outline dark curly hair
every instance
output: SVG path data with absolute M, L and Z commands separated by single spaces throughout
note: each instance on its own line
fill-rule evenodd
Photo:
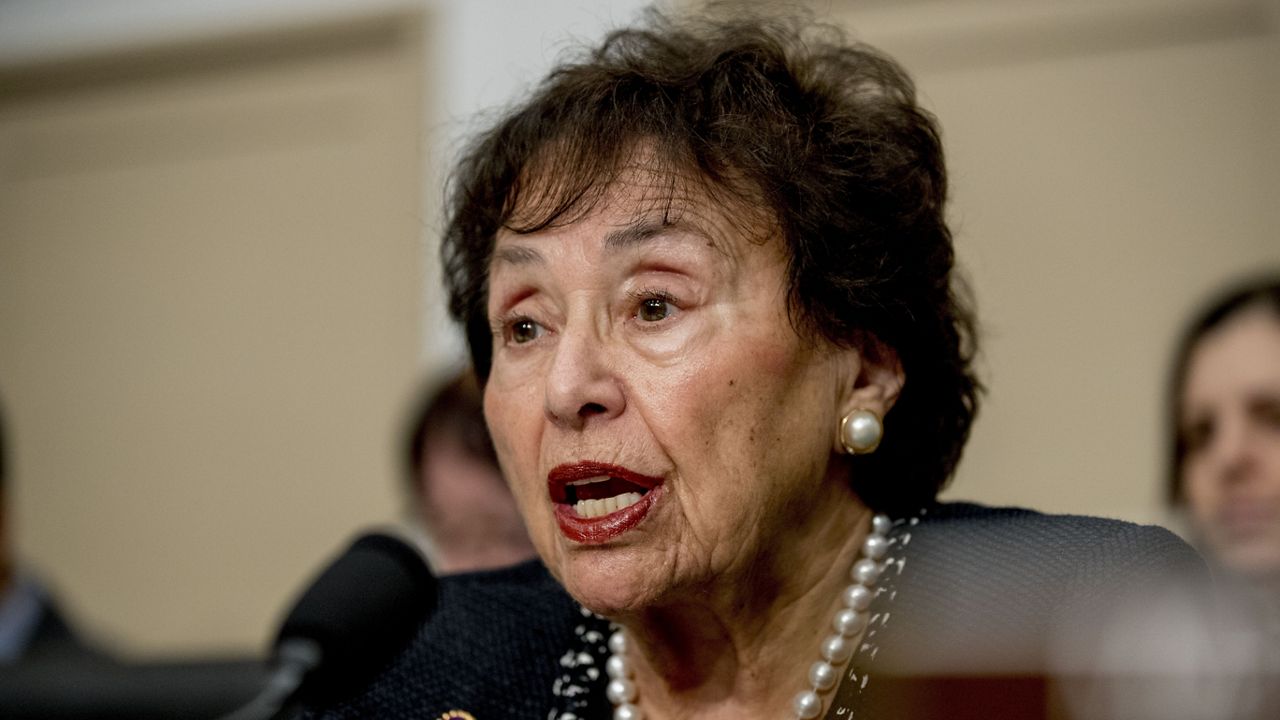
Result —
M 533 93 L 469 146 L 452 177 L 442 254 L 453 317 L 464 324 L 477 376 L 487 378 L 494 346 L 486 313 L 487 269 L 499 230 L 526 233 L 577 220 L 592 209 L 642 147 L 650 167 L 671 178 L 672 187 L 690 177 L 712 201 L 766 209 L 788 251 L 789 309 L 793 326 L 803 335 L 873 352 L 877 341 L 895 351 L 907 376 L 904 389 L 886 420 L 886 437 L 875 454 L 853 457 L 853 487 L 872 508 L 892 512 L 912 511 L 933 500 L 952 474 L 970 430 L 981 389 L 970 368 L 975 349 L 973 316 L 952 285 L 953 246 L 943 214 L 947 188 L 940 137 L 932 116 L 917 105 L 912 81 L 896 63 L 867 45 L 848 42 L 838 29 L 799 19 L 752 15 L 735 5 L 732 17 L 674 18 L 650 9 L 641 25 L 612 32 L 600 46 L 556 68 Z

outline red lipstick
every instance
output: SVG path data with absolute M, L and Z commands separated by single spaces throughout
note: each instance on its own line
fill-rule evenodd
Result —
M 550 499 L 555 503 L 555 516 L 562 534 L 569 539 L 582 544 L 602 544 L 618 537 L 643 521 L 662 494 L 663 478 L 644 475 L 619 466 L 588 461 L 558 465 L 548 473 L 548 487 Z M 628 492 L 640 493 L 642 497 L 638 502 L 600 517 L 585 518 L 579 515 L 575 505 L 578 500 L 609 497 Z M 609 480 L 583 485 L 574 483 L 606 477 Z

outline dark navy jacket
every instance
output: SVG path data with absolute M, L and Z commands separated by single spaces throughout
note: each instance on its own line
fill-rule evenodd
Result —
M 1162 528 L 1090 517 L 1046 515 L 1023 509 L 940 503 L 894 526 L 887 567 L 871 610 L 873 620 L 828 712 L 827 718 L 867 717 L 1028 718 L 1105 716 L 1106 698 L 1122 693 L 1125 716 L 1145 702 L 1106 677 L 1107 690 L 1100 695 L 1091 676 L 1162 653 L 1161 638 L 1147 635 L 1194 626 L 1206 601 L 1207 575 L 1202 561 L 1184 542 Z M 608 718 L 612 710 L 603 695 L 604 621 L 585 615 L 536 561 L 506 570 L 452 576 L 441 579 L 438 609 L 404 651 L 365 688 L 351 697 L 308 710 L 311 720 L 370 718 L 436 720 L 462 710 L 478 720 Z M 1156 607 L 1188 611 L 1165 619 Z

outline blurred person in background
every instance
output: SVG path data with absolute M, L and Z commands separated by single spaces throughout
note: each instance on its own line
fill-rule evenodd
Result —
M 1280 591 L 1280 277 L 1280 273 L 1235 286 L 1205 307 L 1189 326 L 1176 353 L 1172 378 L 1170 496 L 1174 506 L 1185 510 L 1193 536 L 1215 570 L 1221 594 L 1227 669 L 1244 677 L 1260 673 L 1265 682 L 1249 684 L 1239 696 L 1243 712 L 1253 711 L 1257 717 L 1275 717 L 1280 707 Z
M 8 477 L 3 413 L 0 407 L 0 666 L 24 662 L 75 660 L 103 660 L 105 656 L 85 643 L 66 621 L 45 587 L 33 576 L 18 566 L 12 549 L 7 504 Z
M 493 569 L 513 565 L 533 558 L 536 554 L 511 493 L 502 476 L 484 419 L 481 396 L 476 380 L 470 372 L 462 372 L 425 391 L 409 423 L 405 446 L 406 476 L 415 521 L 426 537 L 425 548 L 435 573 L 444 574 Z

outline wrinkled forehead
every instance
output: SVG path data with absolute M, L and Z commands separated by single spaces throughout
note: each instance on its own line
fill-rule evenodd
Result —
M 710 239 L 723 252 L 737 254 L 742 244 L 761 245 L 778 235 L 778 221 L 749 182 L 742 179 L 715 179 L 685 162 L 640 143 L 613 159 L 583 160 L 580 172 L 571 172 L 562 166 L 563 158 L 551 152 L 556 146 L 552 144 L 529 164 L 507 198 L 506 219 L 496 239 L 536 233 L 546 229 L 572 225 L 588 217 L 596 217 L 615 227 L 684 227 Z

